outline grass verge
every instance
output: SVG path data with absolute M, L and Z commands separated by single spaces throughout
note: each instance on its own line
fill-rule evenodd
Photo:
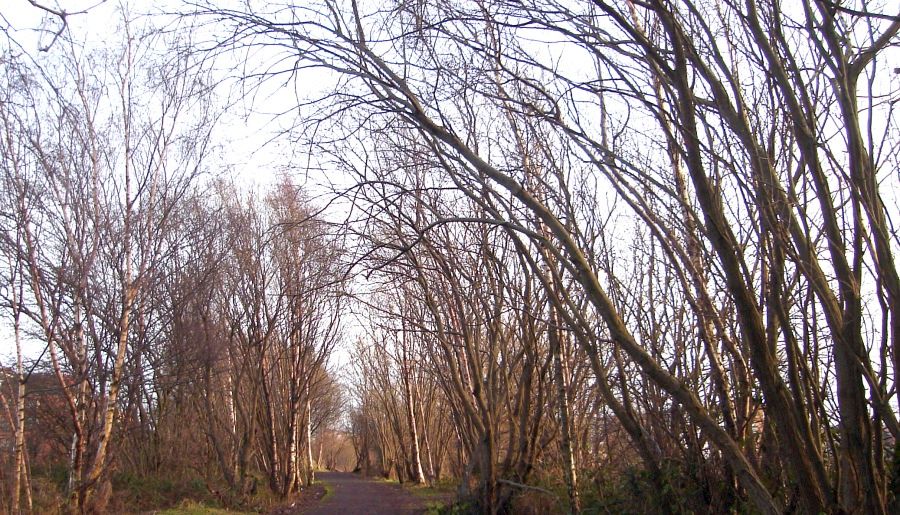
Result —
M 334 487 L 330 484 L 326 482 L 322 482 L 321 485 L 324 487 L 325 491 L 324 495 L 321 497 L 320 502 L 324 502 L 330 498 L 334 495 Z
M 416 497 L 425 500 L 426 514 L 434 514 L 445 513 L 446 508 L 452 504 L 456 498 L 456 483 L 445 481 L 441 481 L 428 485 L 415 485 L 407 482 L 403 486 L 406 490 Z
M 156 512 L 156 515 L 249 515 L 256 512 L 251 512 L 235 511 L 218 508 L 210 507 L 198 502 L 192 501 L 184 501 L 176 507 Z

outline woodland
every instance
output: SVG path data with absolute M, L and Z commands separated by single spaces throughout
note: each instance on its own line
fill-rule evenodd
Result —
M 875 0 L 311 0 L 303 2 L 180 0 L 150 3 L 13 0 L 0 9 L 0 510 L 11 513 L 135 513 L 171 508 L 187 500 L 225 511 L 265 512 L 312 487 L 320 470 L 342 470 L 453 493 L 438 513 L 900 513 L 900 434 L 897 372 L 900 368 L 900 237 L 893 222 L 900 217 L 900 13 L 895 2 Z

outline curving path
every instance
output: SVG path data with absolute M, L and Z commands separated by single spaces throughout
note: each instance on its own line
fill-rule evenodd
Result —
M 426 508 L 423 500 L 415 497 L 398 485 L 379 482 L 350 473 L 332 472 L 321 472 L 316 474 L 316 479 L 329 484 L 334 493 L 316 505 L 299 511 L 305 515 L 353 515 L 357 514 L 376 515 L 384 515 L 399 514 L 408 515 L 424 513 Z

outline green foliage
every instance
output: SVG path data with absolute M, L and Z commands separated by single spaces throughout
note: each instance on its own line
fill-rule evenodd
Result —
M 208 483 L 205 479 L 198 477 L 177 478 L 167 477 L 144 476 L 132 474 L 119 474 L 113 478 L 114 506 L 116 512 L 141 512 L 164 509 L 161 513 L 247 513 L 267 512 L 274 506 L 283 501 L 279 496 L 264 486 L 265 482 L 256 479 L 259 486 L 252 495 L 230 491 L 225 485 Z
M 579 486 L 583 514 L 634 513 L 659 513 L 663 511 L 675 514 L 706 513 L 717 512 L 739 514 L 756 513 L 755 507 L 744 500 L 736 499 L 728 494 L 730 490 L 728 484 L 715 482 L 705 485 L 697 480 L 698 474 L 692 474 L 674 462 L 663 466 L 660 479 L 661 489 L 644 467 L 627 467 L 614 473 L 599 471 L 584 471 Z
M 328 483 L 322 483 L 322 484 L 325 490 L 325 493 L 322 498 L 321 501 L 323 501 L 327 500 L 334 495 L 334 490 L 333 486 Z
M 445 498 L 453 496 L 457 487 L 456 482 L 445 480 L 443 481 L 434 483 L 430 485 L 407 485 L 405 489 L 417 497 L 425 499 L 433 499 L 437 497 Z
M 473 515 L 478 512 L 474 504 L 470 502 L 460 502 L 449 504 L 438 502 L 431 502 L 426 505 L 426 515 Z
M 114 502 L 117 507 L 135 511 L 176 506 L 180 502 L 214 502 L 202 479 L 192 478 L 181 481 L 175 481 L 168 477 L 148 476 L 141 476 L 133 474 L 118 474 L 113 479 Z
M 557 495 L 553 495 L 543 492 L 529 489 L 520 491 L 510 499 L 509 504 L 508 513 L 512 513 L 524 515 L 535 515 L 549 513 L 564 513 L 569 512 L 568 505 L 564 504 L 565 492 L 562 497 Z
M 895 443 L 893 448 L 892 459 L 888 464 L 889 474 L 888 502 L 889 511 L 893 513 L 900 513 L 900 447 Z
M 47 483 L 47 487 L 51 486 L 60 492 L 64 492 L 68 482 L 68 465 L 64 460 L 47 465 L 33 467 L 31 473 L 33 478 L 40 478 Z
M 663 473 L 663 486 L 662 491 L 655 486 L 649 473 L 641 467 L 629 467 L 614 474 L 604 474 L 598 471 L 583 475 L 584 481 L 579 483 L 583 514 L 627 513 L 658 513 L 663 505 L 669 513 L 681 513 L 685 511 L 681 505 L 672 505 L 664 500 L 669 497 L 681 498 L 675 483 L 671 481 L 668 474 Z
M 425 500 L 426 513 L 433 514 L 440 514 L 442 509 L 450 509 L 453 501 L 458 484 L 455 480 L 444 479 L 433 483 L 429 485 L 416 485 L 408 483 L 404 485 L 406 491 L 419 498 Z
M 65 483 L 64 479 L 61 486 L 55 477 L 34 475 L 31 479 L 33 506 L 34 512 L 44 514 L 53 515 L 61 512 L 61 507 L 65 505 L 64 488 Z

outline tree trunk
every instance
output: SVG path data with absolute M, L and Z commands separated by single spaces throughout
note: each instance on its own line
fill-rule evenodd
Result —
M 316 462 L 317 466 L 319 466 L 321 470 L 324 470 L 330 468 L 330 466 L 323 467 L 323 451 L 324 443 L 320 436 L 320 440 L 317 455 Z M 333 459 L 329 459 L 329 462 L 333 461 Z
M 315 480 L 315 473 L 314 471 L 315 465 L 313 461 L 312 442 L 311 413 L 310 389 L 307 383 L 306 394 L 306 419 L 305 423 L 306 433 L 306 443 L 305 456 L 307 464 L 307 473 L 306 482 L 307 486 L 312 485 Z
M 121 316 L 119 320 L 116 357 L 106 401 L 104 418 L 99 442 L 90 471 L 83 487 L 83 495 L 80 508 L 90 507 L 94 494 L 105 492 L 102 481 L 108 462 L 108 453 L 113 435 L 115 421 L 118 415 L 118 396 L 123 375 L 129 328 L 132 307 L 136 292 L 131 282 L 131 271 L 130 258 L 126 252 L 126 273 Z M 104 503 L 105 499 L 100 499 L 100 503 Z
M 287 478 L 282 496 L 287 496 L 294 492 L 298 479 L 299 457 L 298 438 L 299 440 L 300 413 L 293 399 L 294 392 L 292 392 L 290 420 L 288 431 L 289 444 L 288 445 L 288 463 Z M 291 389 L 293 390 L 294 386 L 293 383 Z
M 10 289 L 12 293 L 13 325 L 17 362 L 17 379 L 18 387 L 17 392 L 16 411 L 17 426 L 15 430 L 15 476 L 12 509 L 15 513 L 21 512 L 21 495 L 22 487 L 25 487 L 28 512 L 32 511 L 30 484 L 26 467 L 25 426 L 25 408 L 26 378 L 24 372 L 21 343 L 19 294 L 14 285 Z
M 578 495 L 576 466 L 572 446 L 570 420 L 570 411 L 567 393 L 567 376 L 563 360 L 562 343 L 555 307 L 550 306 L 551 313 L 548 330 L 551 352 L 553 354 L 555 379 L 557 394 L 558 413 L 560 422 L 561 440 L 561 450 L 563 461 L 565 481 L 570 504 L 570 513 L 580 513 L 580 503 Z
M 480 500 L 482 504 L 482 512 L 486 515 L 494 515 L 498 512 L 499 506 L 497 506 L 497 486 L 496 469 L 494 465 L 492 436 L 491 434 L 492 428 L 488 427 L 486 432 L 483 436 L 479 446 L 478 461 L 480 480 Z
M 402 350 L 403 354 L 402 358 L 403 362 L 402 370 L 403 380 L 406 391 L 406 408 L 408 424 L 410 428 L 412 449 L 411 448 L 412 457 L 412 479 L 417 484 L 421 484 L 425 483 L 425 479 L 422 467 L 420 451 L 418 431 L 414 407 L 413 390 L 411 386 L 409 375 L 409 370 L 406 347 L 406 342 L 404 341 Z
M 279 455 L 278 442 L 278 436 L 275 419 L 275 409 L 266 372 L 269 368 L 268 354 L 265 349 L 267 344 L 264 340 L 259 343 L 261 349 L 259 379 L 263 394 L 263 406 L 265 417 L 266 430 L 265 439 L 269 462 L 268 471 L 270 488 L 275 492 L 281 492 L 281 478 L 282 466 Z
M 28 513 L 32 510 L 31 501 L 30 486 L 27 475 L 25 453 L 25 403 L 26 385 L 22 362 L 20 337 L 18 317 L 16 317 L 14 328 L 17 352 L 17 376 L 18 383 L 17 406 L 17 417 L 15 463 L 15 477 L 12 508 L 17 513 L 21 511 L 20 495 L 24 485 L 26 491 L 26 503 Z

